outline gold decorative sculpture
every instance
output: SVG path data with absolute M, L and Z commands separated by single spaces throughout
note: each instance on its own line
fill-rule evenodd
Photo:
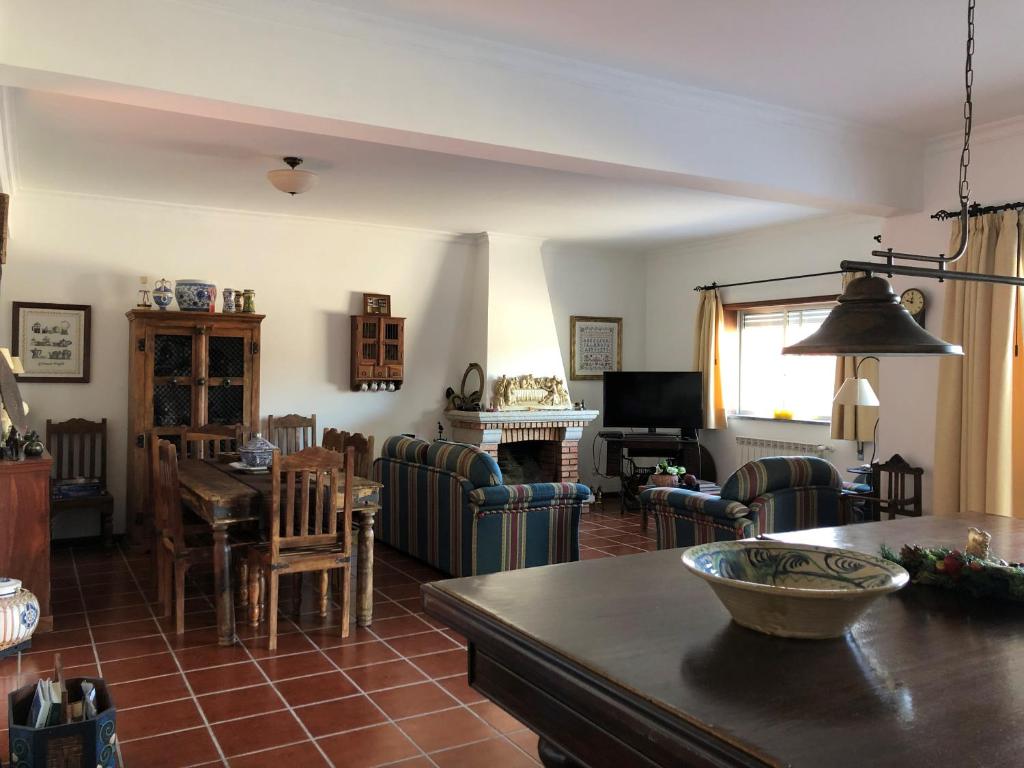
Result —
M 516 377 L 501 376 L 495 381 L 493 406 L 500 411 L 547 410 L 568 409 L 572 407 L 564 381 L 558 377 L 538 377 L 530 374 Z
M 986 560 L 991 559 L 990 550 L 991 534 L 987 532 L 974 527 L 969 527 L 968 532 L 968 538 L 965 550 L 967 554 Z

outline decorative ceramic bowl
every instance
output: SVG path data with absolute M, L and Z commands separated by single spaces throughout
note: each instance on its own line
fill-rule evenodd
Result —
M 738 624 L 770 635 L 814 639 L 837 637 L 846 633 L 872 601 L 882 595 L 898 590 L 909 582 L 909 574 L 901 566 L 881 558 L 850 550 L 758 539 L 754 540 L 717 542 L 689 548 L 681 555 L 684 566 L 707 582 Z
M 0 576 L 0 651 L 19 645 L 30 638 L 38 625 L 40 616 L 39 603 L 34 594 L 21 586 L 20 580 Z
M 178 304 L 179 310 L 184 311 L 208 312 L 216 290 L 214 284 L 202 280 L 189 279 L 175 281 L 175 296 Z
M 665 473 L 655 473 L 650 476 L 650 484 L 661 487 L 677 487 L 679 484 L 679 476 Z
M 250 468 L 266 468 L 271 465 L 274 451 L 276 447 L 258 433 L 238 450 L 243 463 Z

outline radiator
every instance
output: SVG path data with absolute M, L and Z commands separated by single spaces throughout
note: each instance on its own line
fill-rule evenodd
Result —
M 835 449 L 823 444 L 818 444 L 737 436 L 736 440 L 739 451 L 739 462 L 741 466 L 754 459 L 772 456 L 812 456 L 824 458 Z

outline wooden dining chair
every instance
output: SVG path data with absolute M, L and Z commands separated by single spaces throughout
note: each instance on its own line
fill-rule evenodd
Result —
M 324 448 L 341 453 L 350 445 L 354 450 L 354 474 L 360 477 L 369 478 L 374 457 L 374 439 L 372 435 L 367 436 L 361 433 L 353 433 L 333 428 L 324 428 L 321 444 Z
M 187 457 L 202 459 L 215 458 L 222 452 L 236 452 L 243 443 L 243 426 L 239 424 L 209 424 L 183 432 L 182 443 Z
M 276 417 L 272 415 L 267 417 L 267 428 L 268 438 L 281 452 L 285 456 L 315 446 L 317 433 L 315 413 L 308 417 L 295 414 L 290 414 L 285 416 Z
M 213 551 L 211 542 L 190 545 L 186 540 L 186 527 L 183 522 L 181 496 L 178 472 L 177 449 L 173 443 L 162 439 L 150 439 L 151 494 L 157 537 L 157 570 L 158 596 L 164 617 L 170 616 L 173 599 L 177 635 L 184 634 L 184 618 L 185 580 L 188 570 L 195 564 L 212 562 Z
M 352 494 L 353 482 L 353 453 L 351 449 L 341 454 L 314 445 L 287 457 L 275 450 L 271 466 L 272 486 L 267 522 L 269 541 L 250 547 L 249 574 L 250 624 L 259 624 L 262 590 L 266 589 L 266 611 L 270 650 L 277 650 L 277 636 L 279 580 L 281 575 L 319 572 L 320 616 L 327 616 L 329 589 L 329 570 L 341 570 L 341 637 L 349 635 Z M 343 483 L 344 489 L 339 509 L 339 488 Z
M 107 488 L 107 419 L 96 422 L 81 418 L 73 418 L 62 422 L 46 421 L 45 443 L 53 461 L 50 510 L 51 518 L 65 511 L 98 511 L 100 515 L 101 533 L 104 545 L 110 547 L 113 543 L 113 516 L 114 500 Z

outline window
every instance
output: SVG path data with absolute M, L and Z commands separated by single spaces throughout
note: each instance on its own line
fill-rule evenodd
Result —
M 798 342 L 819 328 L 831 310 L 832 304 L 796 305 L 738 309 L 736 319 L 739 341 L 738 390 L 736 414 L 771 418 L 779 411 L 788 411 L 794 419 L 829 421 L 831 416 L 835 371 L 835 356 L 789 356 L 781 354 L 783 347 Z

